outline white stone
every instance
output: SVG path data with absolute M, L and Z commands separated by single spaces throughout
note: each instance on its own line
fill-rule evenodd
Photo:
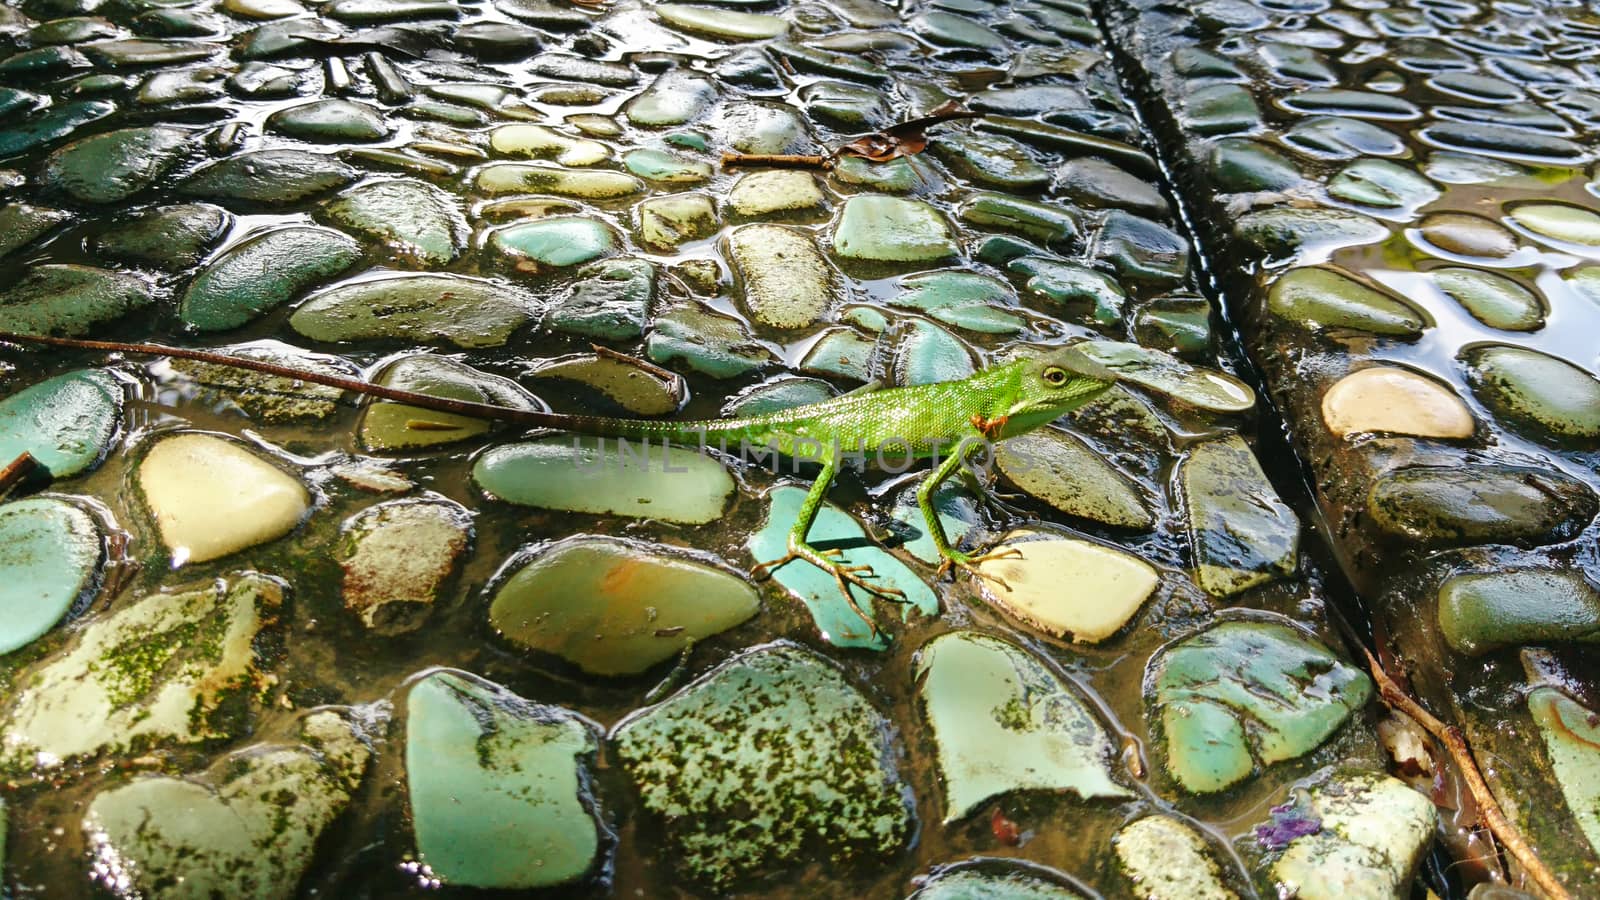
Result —
M 1357 371 L 1340 380 L 1323 395 L 1322 412 L 1325 423 L 1332 433 L 1340 437 L 1357 433 L 1380 433 L 1439 438 L 1467 438 L 1474 433 L 1474 421 L 1466 404 L 1447 388 L 1424 376 L 1397 367 L 1379 366 Z
M 281 537 L 296 527 L 310 508 L 310 494 L 300 481 L 253 453 L 232 442 L 206 434 L 186 433 L 162 439 L 147 453 L 138 470 L 138 482 L 163 541 L 172 553 L 174 565 L 211 560 Z
M 1155 569 L 1137 557 L 1088 541 L 1021 529 L 1008 534 L 997 549 L 1014 548 L 1022 555 L 986 560 L 977 566 L 984 575 L 1003 580 L 1003 585 L 987 578 L 982 583 L 993 601 L 1011 614 L 1055 636 L 1068 636 L 1079 643 L 1099 643 L 1119 631 L 1147 600 L 1160 580 Z

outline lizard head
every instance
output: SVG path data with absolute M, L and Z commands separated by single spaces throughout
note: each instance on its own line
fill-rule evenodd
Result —
M 1093 360 L 1079 348 L 1069 346 L 1051 349 L 1019 360 L 1022 369 L 1017 401 L 1011 416 L 1049 421 L 1085 404 L 1107 391 L 1116 381 L 1115 373 Z

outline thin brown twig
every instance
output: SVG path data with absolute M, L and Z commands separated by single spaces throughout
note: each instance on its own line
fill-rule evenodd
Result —
M 441 412 L 541 428 L 571 429 L 575 417 L 484 403 L 451 399 L 379 385 L 357 379 L 314 372 L 273 363 L 212 352 L 154 344 L 99 341 L 19 334 L 0 331 L 0 342 L 43 345 L 68 348 L 180 358 L 209 364 L 242 369 L 317 384 Z
M 832 156 L 816 155 L 774 154 L 744 154 L 729 151 L 723 154 L 721 162 L 722 168 L 755 167 L 827 170 L 833 168 L 834 162 Z
M 24 451 L 0 470 L 0 498 L 6 497 L 22 482 L 35 472 L 39 467 L 36 459 L 28 451 Z
M 1516 827 L 1506 818 L 1478 768 L 1467 743 L 1459 728 L 1445 723 L 1436 718 L 1396 684 L 1369 650 L 1363 648 L 1372 675 L 1386 704 L 1413 719 L 1444 746 L 1462 775 L 1490 831 L 1523 868 L 1534 883 L 1550 900 L 1570 900 L 1570 895 L 1529 845 Z

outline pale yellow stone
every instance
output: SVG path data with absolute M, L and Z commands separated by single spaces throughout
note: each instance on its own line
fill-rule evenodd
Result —
M 1474 421 L 1465 403 L 1446 387 L 1422 375 L 1400 368 L 1380 366 L 1360 370 L 1345 377 L 1327 391 L 1322 400 L 1323 418 L 1329 430 L 1337 436 L 1374 432 L 1424 437 L 1469 438 L 1474 432 Z
M 1155 569 L 1139 558 L 1093 542 L 1022 529 L 1009 533 L 996 550 L 1014 548 L 1022 555 L 983 561 L 978 567 L 984 575 L 1000 579 L 1004 586 L 986 578 L 982 582 L 996 606 L 1056 637 L 1070 635 L 1075 642 L 1092 644 L 1105 640 L 1122 628 L 1150 596 L 1160 580 Z
M 564 166 L 592 166 L 608 159 L 611 152 L 607 145 L 598 141 L 566 135 L 544 126 L 527 124 L 511 124 L 495 129 L 490 136 L 491 147 L 501 153 L 551 159 Z
M 205 434 L 185 433 L 163 439 L 147 453 L 138 470 L 139 487 L 176 565 L 215 559 L 278 538 L 294 529 L 310 508 L 310 495 L 303 484 L 264 459 L 234 443 Z

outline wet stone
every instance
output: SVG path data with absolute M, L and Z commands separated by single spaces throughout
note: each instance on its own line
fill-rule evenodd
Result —
M 1600 827 L 1591 812 L 1600 794 L 1596 773 L 1598 737 L 1594 712 L 1555 687 L 1542 685 L 1528 692 L 1528 709 L 1540 735 L 1552 771 L 1566 805 L 1583 836 L 1591 847 L 1600 842 Z
M 710 179 L 712 172 L 711 166 L 707 163 L 686 159 L 678 155 L 650 148 L 630 150 L 621 160 L 628 171 L 646 180 L 664 183 L 683 184 L 699 183 Z
M 716 98 L 718 93 L 715 84 L 704 76 L 684 70 L 675 69 L 662 74 L 651 86 L 628 102 L 623 109 L 630 122 L 641 127 L 661 127 L 686 124 L 702 115 Z
M 720 519 L 736 488 L 725 466 L 693 449 L 664 445 L 659 440 L 630 442 L 625 448 L 614 439 L 563 436 L 495 447 L 477 458 L 472 470 L 472 480 L 488 496 L 517 505 L 584 513 L 628 516 L 688 524 L 702 524 Z M 663 467 L 671 467 L 666 478 Z
M 900 292 L 889 299 L 890 304 L 921 312 L 936 320 L 957 328 L 980 333 L 1010 334 L 1026 328 L 1026 320 L 1022 315 L 1006 308 L 1015 306 L 1015 293 L 1004 283 L 984 275 L 955 270 L 943 270 L 907 276 L 900 281 Z
M 745 154 L 799 154 L 815 151 L 816 144 L 809 132 L 806 122 L 795 109 L 781 104 L 762 102 L 728 103 L 717 124 L 717 130 L 730 149 Z
M 835 303 L 839 292 L 837 276 L 807 232 L 781 226 L 759 224 L 738 228 L 729 237 L 727 254 L 743 286 L 743 304 L 755 321 L 772 328 L 793 329 L 805 327 L 819 321 Z
M 1278 207 L 1250 212 L 1238 218 L 1232 231 L 1235 237 L 1276 258 L 1290 258 L 1308 248 L 1328 252 L 1342 247 L 1369 244 L 1388 238 L 1389 228 L 1371 218 L 1354 212 L 1329 208 Z
M 504 227 L 493 232 L 489 241 L 490 247 L 508 257 L 516 268 L 523 271 L 540 272 L 577 265 L 617 252 L 618 236 L 608 225 L 591 217 L 559 216 Z
M 1490 343 L 1469 348 L 1462 354 L 1474 392 L 1486 405 L 1514 423 L 1540 436 L 1549 436 L 1558 440 L 1588 443 L 1600 437 L 1600 381 L 1591 373 L 1562 359 L 1524 348 Z
M 237 328 L 284 304 L 319 283 L 330 280 L 355 264 L 361 256 L 359 244 L 344 234 L 326 228 L 293 226 L 249 236 L 226 250 L 196 276 L 182 296 L 178 313 L 186 325 L 201 331 L 216 331 Z
M 326 219 L 379 243 L 400 256 L 435 265 L 447 264 L 455 258 L 465 243 L 467 223 L 454 196 L 425 182 L 407 179 L 368 182 L 342 192 L 324 207 L 322 213 Z
M 27 451 L 55 482 L 89 471 L 100 462 L 119 426 L 122 416 L 124 389 L 114 376 L 99 369 L 73 371 L 40 382 L 0 400 L 0 456 L 9 462 Z
M 1057 305 L 1072 307 L 1088 307 L 1093 320 L 1105 326 L 1120 322 L 1127 297 L 1120 285 L 1107 275 L 1057 257 L 1028 255 L 1005 262 L 1003 267 L 1009 272 L 1023 277 L 1023 290 L 1026 295 L 1043 299 Z
M 406 696 L 405 768 L 407 797 L 418 857 L 443 884 L 496 889 L 531 889 L 576 882 L 596 865 L 606 836 L 598 820 L 598 803 L 590 793 L 591 771 L 599 745 L 596 726 L 566 709 L 534 703 L 496 684 L 462 672 L 441 669 L 414 683 Z
M 1096 250 L 1097 258 L 1109 264 L 1123 280 L 1163 288 L 1177 287 L 1187 279 L 1190 250 L 1187 240 L 1166 226 L 1119 209 L 1109 213 L 1102 223 Z
M 1292 794 L 1291 813 L 1319 824 L 1314 832 L 1295 837 L 1269 870 L 1274 886 L 1280 894 L 1314 900 L 1334 900 L 1356 896 L 1389 897 L 1402 895 L 1413 881 L 1422 860 L 1432 842 L 1437 815 L 1429 799 L 1395 778 L 1371 772 L 1339 777 L 1309 789 L 1299 788 Z
M 340 283 L 312 295 L 295 310 L 288 323 L 296 332 L 310 339 L 327 342 L 381 339 L 448 342 L 467 348 L 499 346 L 532 317 L 536 302 L 532 296 L 501 282 L 446 274 L 415 274 L 365 278 Z
M 168 363 L 172 370 L 200 386 L 195 396 L 204 402 L 217 404 L 218 408 L 233 407 L 251 418 L 267 423 L 327 419 L 335 414 L 344 392 L 339 388 L 307 382 L 300 379 L 251 371 L 235 367 L 172 358 Z M 269 341 L 260 341 L 245 345 L 215 349 L 230 356 L 253 359 L 315 373 L 347 378 L 359 378 L 361 373 L 355 366 L 340 358 L 306 353 L 288 345 Z
M 970 48 L 991 51 L 1001 51 L 1007 49 L 1007 41 L 988 28 L 967 17 L 946 12 L 930 11 L 911 18 L 908 23 L 912 31 L 934 44 L 947 47 Z
M 923 202 L 882 196 L 855 196 L 846 201 L 834 231 L 833 242 L 835 252 L 840 258 L 871 263 L 906 264 L 934 263 L 954 257 L 958 251 L 947 222 L 934 208 Z
M 1167 202 L 1156 187 L 1110 162 L 1093 158 L 1081 158 L 1069 161 L 1055 172 L 1055 190 L 1081 207 L 1100 209 L 1119 209 L 1143 216 L 1167 216 L 1170 212 Z
M 18 691 L 6 712 L 0 746 L 0 764 L 45 769 L 105 751 L 123 751 L 145 744 L 190 744 L 232 736 L 240 717 L 224 707 L 240 702 L 253 711 L 248 688 L 263 662 L 252 642 L 275 620 L 285 592 L 279 581 L 254 573 L 234 576 L 196 590 L 154 594 L 122 603 L 75 633 L 71 643 L 33 668 L 26 688 Z
M 616 199 L 642 193 L 645 189 L 644 183 L 635 177 L 619 172 L 570 169 L 552 165 L 503 163 L 487 166 L 479 171 L 476 181 L 477 189 L 489 194 L 518 193 L 543 193 L 597 200 Z
M 208 204 L 182 204 L 155 208 L 118 223 L 92 238 L 90 243 L 96 251 L 135 265 L 149 266 L 169 271 L 185 270 L 201 261 L 228 229 L 233 219 L 226 211 Z
M 646 247 L 663 252 L 670 252 L 682 244 L 702 239 L 714 235 L 720 226 L 714 201 L 707 193 L 687 192 L 653 197 L 640 203 L 637 208 L 639 242 Z
M 932 145 L 936 155 L 959 176 L 984 186 L 1022 192 L 1039 190 L 1051 182 L 1051 173 L 1036 161 L 1026 146 L 1005 136 L 975 132 L 962 132 L 942 136 Z
M 1443 582 L 1438 589 L 1438 621 L 1441 632 L 1453 651 L 1475 657 L 1502 647 L 1535 643 L 1570 642 L 1592 643 L 1600 641 L 1600 592 L 1578 573 L 1536 569 L 1523 569 L 1492 573 L 1454 575 Z
M 0 132 L 0 160 L 19 155 L 69 136 L 81 127 L 111 115 L 116 109 L 114 104 L 105 100 L 76 100 L 55 104 L 41 113 L 19 123 L 15 123 Z M 0 62 L 0 73 L 3 73 L 4 64 Z
M 1195 445 L 1180 468 L 1180 483 L 1188 516 L 1188 530 L 1194 549 L 1198 585 L 1215 597 L 1228 597 L 1280 577 L 1293 575 L 1298 561 L 1299 520 L 1276 493 L 1246 442 L 1236 435 Z
M 728 193 L 727 207 L 731 215 L 741 219 L 780 218 L 809 219 L 823 214 L 827 208 L 827 201 L 815 177 L 807 172 L 772 170 L 750 172 L 740 176 Z
M 1363 159 L 1346 166 L 1327 183 L 1329 195 L 1355 204 L 1383 208 L 1415 207 L 1428 203 L 1440 196 L 1440 190 L 1412 169 L 1386 160 L 1376 159 Z
M 137 485 L 175 566 L 213 560 L 283 536 L 295 528 L 311 510 L 311 496 L 300 480 L 237 443 L 203 433 L 187 432 L 161 438 L 146 452 L 137 469 Z
M 1151 815 L 1124 826 L 1112 839 L 1118 862 L 1132 889 L 1132 895 L 1142 900 L 1158 900 L 1169 897 L 1184 897 L 1193 900 L 1237 900 L 1237 894 L 1224 883 L 1220 869 L 1203 837 L 1181 819 L 1166 815 Z
M 851 327 L 840 327 L 825 331 L 801 361 L 800 368 L 804 373 L 861 382 L 872 379 L 871 364 L 877 345 L 876 340 Z
M 59 497 L 48 496 L 19 499 L 0 506 L 0 561 L 8 575 L 0 590 L 0 656 L 24 647 L 51 629 L 93 588 L 102 557 L 102 532 L 92 516 L 73 503 Z
M 1497 125 L 1459 122 L 1444 122 L 1421 129 L 1417 133 L 1423 140 L 1445 149 L 1484 154 L 1513 160 L 1560 165 L 1578 165 L 1590 160 L 1594 155 L 1582 145 L 1564 138 L 1521 129 Z
M 323 99 L 277 111 L 266 119 L 268 129 L 305 140 L 324 142 L 367 141 L 379 140 L 389 134 L 390 129 L 379 110 L 366 104 L 338 99 Z
M 1039 203 L 1020 199 L 1006 194 L 983 192 L 975 192 L 960 206 L 958 214 L 962 220 L 982 228 L 1015 233 L 1048 244 L 1057 245 L 1070 244 L 1079 237 L 1078 220 L 1069 209 L 1060 204 Z
M 363 24 L 430 18 L 456 18 L 460 13 L 455 4 L 441 0 L 336 0 L 323 10 L 329 17 L 345 22 Z
M 68 212 L 21 202 L 16 202 L 0 206 L 0 258 L 26 246 L 63 224 L 71 220 L 72 215 Z
M 1133 326 L 1137 343 L 1152 349 L 1186 358 L 1203 358 L 1211 351 L 1213 334 L 1211 324 L 1212 309 L 1209 302 L 1203 297 L 1180 294 L 1158 298 L 1141 307 L 1135 315 Z
M 882 92 L 842 82 L 823 81 L 807 85 L 800 93 L 810 117 L 840 131 L 849 132 L 867 131 L 884 125 L 891 117 Z
M 654 6 L 654 12 L 667 24 L 684 31 L 732 41 L 749 41 L 780 37 L 788 30 L 788 23 L 781 16 L 699 7 L 690 5 L 665 3 Z
M 855 157 L 845 157 L 838 162 L 832 173 L 834 179 L 845 184 L 862 185 L 873 190 L 894 194 L 903 194 L 923 190 L 931 190 L 942 182 L 940 177 L 929 164 L 917 157 L 901 157 L 886 163 L 874 163 Z
M 342 186 L 358 177 L 354 169 L 329 156 L 297 150 L 277 149 L 242 153 L 203 167 L 179 186 L 181 193 L 213 199 L 237 200 L 263 204 L 289 204 Z
M 323 708 L 301 720 L 298 744 L 257 744 L 219 759 L 207 772 L 181 777 L 145 776 L 94 795 L 82 824 L 99 877 L 124 889 L 154 894 L 164 885 L 179 884 L 196 895 L 289 898 L 311 862 L 319 835 L 345 810 L 372 754 L 363 736 L 344 711 Z
M 947 330 L 930 322 L 911 320 L 901 324 L 893 334 L 898 338 L 892 350 L 890 361 L 890 382 L 899 385 L 915 385 L 957 380 L 968 377 L 976 371 L 976 365 L 970 348 Z
M 1074 793 L 1082 801 L 1133 796 L 1111 777 L 1112 742 L 1087 705 L 1036 657 L 1010 643 L 976 631 L 958 631 L 937 636 L 918 651 L 913 669 L 919 698 L 938 747 L 938 760 L 945 792 L 945 823 L 957 822 L 994 797 L 1017 791 L 1043 790 Z
M 189 153 L 194 143 L 194 136 L 188 131 L 163 126 L 115 130 L 73 142 L 52 153 L 46 161 L 43 174 L 44 183 L 83 202 L 112 203 L 124 200 L 142 190 L 171 169 Z
M 696 305 L 683 304 L 658 315 L 647 338 L 646 353 L 652 361 L 662 365 L 678 364 L 714 378 L 733 378 L 763 367 L 774 360 L 772 352 L 755 342 L 739 320 Z
M 1114 372 L 1120 381 L 1145 387 L 1164 396 L 1196 408 L 1224 414 L 1243 412 L 1255 406 L 1255 392 L 1242 381 L 1219 371 L 1193 366 L 1161 351 L 1125 342 L 1094 340 L 1076 345 L 1090 360 Z
M 1086 895 L 1066 885 L 1065 880 L 1052 870 L 1033 865 L 1022 866 L 1008 865 L 1003 867 L 986 858 L 982 863 L 968 866 L 950 867 L 927 878 L 907 900 L 1082 900 Z
M 1305 179 L 1298 169 L 1284 156 L 1262 142 L 1244 138 L 1227 138 L 1213 142 L 1208 159 L 1210 177 L 1221 191 L 1236 192 L 1280 191 L 1302 183 Z
M 1053 428 L 1045 428 L 1004 441 L 995 448 L 995 462 L 1007 480 L 1032 496 L 1067 514 L 1122 528 L 1147 530 L 1154 525 L 1154 517 L 1137 489 L 1125 476 L 1075 435 Z
M 1271 620 L 1226 621 L 1170 646 L 1152 659 L 1147 680 L 1152 718 L 1158 719 L 1168 774 L 1185 790 L 1198 794 L 1219 792 L 1249 777 L 1257 768 L 1292 759 L 1310 752 L 1334 734 L 1352 713 L 1364 707 L 1373 692 L 1366 674 L 1336 658 L 1325 646 L 1307 637 L 1289 623 L 1275 618 Z
M 1291 147 L 1313 156 L 1335 159 L 1350 159 L 1364 157 L 1400 156 L 1408 151 L 1405 141 L 1391 131 L 1379 125 L 1350 118 L 1334 116 L 1317 116 L 1304 119 L 1284 133 L 1282 140 Z
M 550 310 L 545 320 L 546 326 L 561 332 L 608 340 L 632 340 L 643 334 L 654 295 L 657 274 L 655 265 L 645 260 L 629 258 L 602 260 L 580 269 L 569 294 Z
M 441 499 L 401 500 L 370 507 L 344 524 L 342 544 L 336 556 L 343 571 L 342 591 L 345 607 L 355 613 L 369 629 L 381 634 L 399 634 L 420 628 L 446 579 L 452 574 L 465 551 L 471 534 L 469 513 L 457 503 Z
M 535 29 L 515 23 L 506 22 L 481 21 L 468 23 L 456 29 L 452 37 L 453 46 L 481 60 L 501 60 L 522 59 L 537 52 L 540 48 L 542 41 L 540 33 Z
M 667 844 L 680 872 L 719 891 L 749 876 L 793 868 L 807 859 L 805 847 L 818 846 L 836 864 L 880 860 L 906 846 L 915 827 L 906 792 L 893 766 L 887 721 L 830 662 L 797 645 L 781 641 L 752 649 L 726 662 L 665 701 L 628 717 L 611 735 L 620 762 L 637 787 L 643 808 L 662 821 Z M 723 825 L 732 816 L 753 826 L 730 835 Z
M 1430 274 L 1441 291 L 1460 304 L 1479 321 L 1491 327 L 1515 331 L 1534 331 L 1544 326 L 1545 308 L 1541 299 L 1527 288 L 1506 276 L 1484 270 L 1465 267 L 1444 267 L 1430 270 Z
M 133 276 L 92 267 L 66 264 L 51 264 L 32 267 L 7 289 L 0 291 L 0 330 L 30 334 L 85 335 L 102 323 L 111 321 L 153 302 L 153 291 L 146 282 Z
M 608 676 L 633 675 L 679 655 L 684 648 L 747 621 L 761 609 L 758 594 L 742 577 L 663 547 L 600 537 L 578 537 L 539 551 L 494 590 L 489 607 L 489 621 L 498 633 L 515 646 L 557 655 L 589 673 Z
M 540 379 L 556 379 L 578 384 L 599 394 L 631 414 L 639 416 L 661 416 L 677 411 L 684 399 L 687 389 L 681 376 L 661 370 L 635 358 L 608 353 L 591 353 L 568 356 L 542 364 L 530 374 Z
M 1022 529 L 1006 534 L 998 546 L 1017 550 L 1019 555 L 992 558 L 979 564 L 980 570 L 1005 582 L 986 581 L 983 588 L 998 607 L 1045 633 L 1087 644 L 1101 643 L 1118 633 L 1135 615 L 1157 587 L 1160 578 L 1150 565 L 1134 555 L 1099 543 L 1049 532 Z
M 111 68 L 175 64 L 205 59 L 218 53 L 223 48 L 217 44 L 179 39 L 147 39 L 133 38 L 127 39 L 99 41 L 81 45 L 79 49 L 99 66 Z
M 1321 406 L 1323 421 L 1330 432 L 1341 437 L 1365 433 L 1377 433 L 1453 439 L 1472 437 L 1476 425 L 1466 404 L 1447 387 L 1429 378 L 1406 369 L 1388 366 L 1375 366 L 1356 371 L 1337 382 L 1324 394 Z
M 1186 113 L 1184 120 L 1186 126 L 1198 133 L 1209 135 L 1234 133 L 1253 130 L 1261 124 L 1261 114 L 1250 92 L 1244 88 L 1234 84 L 1219 84 L 1201 87 L 1190 91 L 1183 100 Z
M 1557 245 L 1574 245 L 1587 249 L 1600 247 L 1600 216 L 1591 210 L 1565 204 L 1551 203 L 1530 203 L 1516 206 L 1510 210 L 1510 219 L 1528 231 Z
M 1407 339 L 1418 337 L 1429 323 L 1424 313 L 1408 301 L 1357 281 L 1332 268 L 1302 267 L 1289 270 L 1278 277 L 1269 288 L 1267 303 L 1269 310 L 1279 318 L 1313 330 L 1352 330 Z
M 423 354 L 403 357 L 383 367 L 373 378 L 378 385 L 449 399 L 500 406 L 520 410 L 543 409 L 543 405 L 513 381 L 481 372 L 450 357 Z M 364 449 L 379 452 L 403 452 L 446 445 L 479 437 L 490 432 L 496 423 L 482 418 L 422 408 L 399 402 L 374 398 L 367 406 L 357 427 L 357 439 Z
M 1593 492 L 1579 482 L 1553 471 L 1502 465 L 1476 464 L 1450 467 L 1410 467 L 1388 472 L 1374 482 L 1367 495 L 1366 508 L 1374 524 L 1383 532 L 1428 547 L 1483 543 L 1544 544 L 1571 538 L 1592 520 L 1600 506 Z
M 611 148 L 601 142 L 567 135 L 546 126 L 520 123 L 498 127 L 490 134 L 490 145 L 497 152 L 510 155 L 550 159 L 563 166 L 591 166 L 605 161 L 611 156 Z
M 1459 256 L 1483 259 L 1502 259 L 1510 256 L 1517 250 L 1517 241 L 1513 234 L 1495 222 L 1479 216 L 1457 213 L 1437 213 L 1425 217 L 1419 225 L 1420 236 L 1429 245 Z

